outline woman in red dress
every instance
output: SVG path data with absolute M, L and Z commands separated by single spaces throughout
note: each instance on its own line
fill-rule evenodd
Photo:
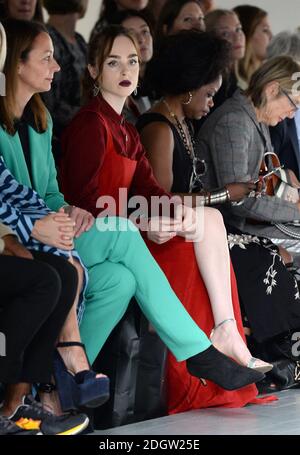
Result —
M 138 51 L 129 34 L 119 27 L 109 27 L 91 41 L 88 69 L 85 80 L 87 103 L 78 113 L 65 131 L 62 141 L 63 152 L 61 174 L 62 188 L 66 199 L 98 216 L 104 207 L 99 197 L 110 196 L 117 202 L 117 215 L 122 215 L 126 205 L 119 197 L 119 188 L 127 189 L 130 196 L 144 196 L 149 203 L 152 196 L 171 196 L 156 182 L 135 128 L 124 120 L 121 114 L 126 99 L 136 88 L 139 68 Z M 258 359 L 254 359 L 245 345 L 235 278 L 230 262 L 225 230 L 220 213 L 212 208 L 203 208 L 203 237 L 201 241 L 191 242 L 185 241 L 191 236 L 190 227 L 194 224 L 195 211 L 184 205 L 182 220 L 168 220 L 171 227 L 167 230 L 156 230 L 153 226 L 157 220 L 149 220 L 148 247 L 163 270 L 177 295 L 194 319 L 208 335 L 215 326 L 213 341 L 218 340 L 218 348 L 241 364 L 250 366 L 264 372 L 271 367 Z M 168 404 L 169 414 L 195 408 L 214 406 L 238 407 L 254 401 L 257 393 L 255 386 L 249 386 L 234 392 L 227 392 L 209 381 L 208 387 L 203 387 L 200 381 L 189 375 L 184 364 L 180 364 L 169 354 L 168 371 Z M 217 68 L 217 75 L 221 74 L 222 68 Z M 199 305 L 191 304 L 198 300 Z

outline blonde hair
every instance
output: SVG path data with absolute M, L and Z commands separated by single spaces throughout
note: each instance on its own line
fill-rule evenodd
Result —
M 206 30 L 208 32 L 212 31 L 217 32 L 218 30 L 218 20 L 224 16 L 234 16 L 238 17 L 237 15 L 234 11 L 225 9 L 217 9 L 210 12 L 205 16 L 205 20 Z
M 300 64 L 288 56 L 279 56 L 271 59 L 264 63 L 260 68 L 255 71 L 250 80 L 249 86 L 245 92 L 246 96 L 250 97 L 255 107 L 260 108 L 266 104 L 265 89 L 268 84 L 272 82 L 278 82 L 279 86 L 287 92 L 292 93 L 296 79 L 293 79 L 293 75 L 300 72 Z
M 219 28 L 218 23 L 219 20 L 224 17 L 235 16 L 239 20 L 238 16 L 233 10 L 221 9 L 215 9 L 207 14 L 205 17 L 205 21 L 206 29 L 207 32 L 212 32 L 219 36 L 218 29 Z M 232 70 L 237 80 L 241 79 L 240 78 L 238 70 L 238 61 L 234 61 L 233 66 L 229 61 L 228 68 L 224 70 L 223 75 L 225 78 L 229 71 L 230 73 L 231 66 L 232 66 Z M 224 39 L 221 35 L 220 38 Z
M 238 16 L 242 26 L 246 39 L 246 49 L 244 58 L 240 60 L 238 66 L 238 70 L 239 76 L 244 86 L 248 84 L 253 73 L 258 68 L 261 63 L 254 54 L 252 45 L 251 44 L 251 39 L 255 32 L 257 27 L 268 15 L 266 11 L 258 7 L 250 5 L 241 5 L 232 9 Z

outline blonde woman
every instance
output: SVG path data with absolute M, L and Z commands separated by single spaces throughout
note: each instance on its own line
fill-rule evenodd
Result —
M 289 56 L 280 56 L 272 59 L 263 64 L 253 75 L 250 81 L 249 88 L 244 92 L 238 91 L 211 115 L 200 131 L 198 138 L 198 151 L 203 159 L 207 161 L 208 171 L 204 178 L 205 183 L 210 187 L 217 187 L 239 181 L 257 180 L 263 158 L 269 165 L 267 153 L 273 152 L 268 126 L 275 126 L 286 118 L 293 118 L 300 102 L 300 95 L 293 90 L 295 82 L 292 78 L 294 74 L 300 72 L 300 65 Z M 279 230 L 273 223 L 287 223 L 300 219 L 300 202 L 292 202 L 273 196 L 266 195 L 258 199 L 254 198 L 247 198 L 241 206 L 228 206 L 224 213 L 231 224 L 245 232 L 262 235 L 270 239 L 275 243 L 284 247 L 292 254 L 300 252 L 299 240 L 293 240 Z
M 246 37 L 246 50 L 244 58 L 239 63 L 239 86 L 243 89 L 247 88 L 251 77 L 255 70 L 259 68 L 266 58 L 267 49 L 272 37 L 272 32 L 267 12 L 262 9 L 255 6 L 247 5 L 242 5 L 234 8 L 233 10 L 239 18 Z
M 298 109 L 294 118 L 288 118 L 274 127 L 270 127 L 270 132 L 272 144 L 277 155 L 279 156 L 281 164 L 284 164 L 285 168 L 293 170 L 298 179 L 300 179 L 300 112 Z M 288 55 L 300 63 L 300 33 L 298 32 L 293 33 L 288 31 L 283 31 L 276 35 L 272 40 L 268 48 L 267 55 L 270 58 L 280 55 Z
M 244 58 L 245 52 L 245 36 L 239 19 L 237 15 L 234 11 L 223 9 L 217 9 L 205 15 L 205 20 L 206 30 L 209 32 L 213 32 L 219 37 L 229 42 L 231 46 L 230 60 L 228 61 L 228 65 L 223 74 L 223 81 L 220 89 L 214 99 L 214 105 L 212 111 L 222 104 L 226 99 L 233 95 L 238 86 L 238 63 Z

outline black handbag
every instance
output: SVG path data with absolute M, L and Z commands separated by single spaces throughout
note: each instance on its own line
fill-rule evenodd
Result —
M 274 369 L 267 373 L 265 379 L 257 384 L 257 387 L 260 393 L 272 393 L 278 391 L 299 387 L 300 385 L 300 362 L 287 359 L 282 359 L 272 362 Z
M 298 387 L 300 386 L 300 364 L 299 357 L 295 357 L 293 354 L 293 342 L 291 334 L 279 336 L 261 344 L 251 345 L 251 353 L 254 350 L 256 356 L 259 356 L 265 360 L 271 362 L 273 365 L 273 369 L 267 373 L 265 379 L 257 384 L 260 393 L 270 393 L 282 390 Z
M 270 372 L 270 379 L 277 385 L 280 390 L 296 387 L 300 385 L 300 361 L 295 361 L 288 359 L 283 359 L 273 362 L 273 368 Z
M 156 333 L 151 328 L 148 321 L 141 312 L 136 302 L 134 300 L 127 311 L 106 342 L 94 364 L 93 369 L 108 375 L 110 379 L 110 398 L 108 402 L 94 411 L 94 428 L 103 429 L 128 424 L 162 416 L 166 414 L 165 390 L 165 369 L 167 354 L 167 349 Z

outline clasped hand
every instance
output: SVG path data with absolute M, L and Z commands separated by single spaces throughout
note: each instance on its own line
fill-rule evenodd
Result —
M 36 221 L 32 231 L 31 236 L 42 243 L 61 249 L 66 250 L 71 250 L 75 247 L 73 241 L 75 233 L 75 223 L 70 217 L 67 213 L 65 213 L 63 207 L 56 213 L 51 213 L 43 218 Z
M 195 210 L 187 206 L 180 204 L 178 204 L 175 208 L 174 218 L 166 217 L 152 217 L 149 222 L 148 227 L 147 237 L 155 243 L 160 244 L 165 243 L 178 235 L 187 239 L 187 240 L 194 241 L 198 239 L 197 226 L 197 216 Z
M 90 230 L 94 223 L 94 219 L 93 215 L 89 212 L 85 210 L 78 207 L 72 206 L 65 206 L 64 208 L 65 214 L 66 212 L 75 223 L 75 238 L 78 238 L 82 233 Z

